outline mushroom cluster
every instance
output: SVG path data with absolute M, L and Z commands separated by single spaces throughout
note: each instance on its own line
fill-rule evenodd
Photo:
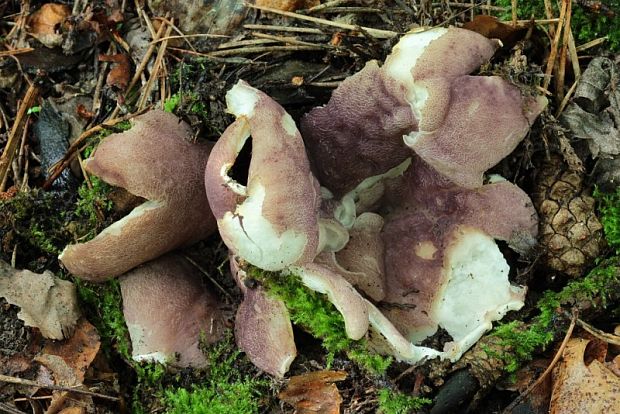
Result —
M 288 277 L 295 274 L 309 289 L 325 294 L 343 316 L 347 337 L 356 340 L 368 336 L 374 348 L 410 363 L 436 357 L 455 360 L 508 311 L 522 307 L 525 288 L 510 285 L 508 265 L 494 240 L 502 240 L 519 253 L 527 252 L 537 241 L 537 216 L 529 198 L 520 188 L 498 176 L 484 177 L 484 173 L 512 151 L 528 131 L 531 123 L 547 104 L 543 97 L 524 95 L 517 87 L 498 77 L 468 75 L 493 55 L 499 43 L 467 30 L 438 28 L 404 35 L 382 67 L 374 61 L 336 88 L 329 103 L 304 115 L 299 128 L 289 114 L 269 96 L 240 80 L 226 95 L 228 111 L 237 117 L 212 148 L 189 142 L 189 127 L 172 115 L 156 110 L 136 118 L 132 130 L 106 138 L 86 165 L 87 170 L 147 201 L 89 242 L 68 246 L 59 258 L 72 273 L 96 282 L 120 275 L 125 312 L 136 359 L 171 361 L 181 366 L 201 366 L 205 361 L 197 346 L 201 331 L 212 341 L 219 339 L 225 322 L 218 299 L 206 290 L 181 256 L 171 252 L 204 238 L 217 228 L 230 253 L 231 269 L 244 296 L 236 315 L 235 332 L 238 345 L 258 367 L 273 375 L 284 376 L 297 353 L 287 307 L 262 287 L 247 283 L 246 263 Z M 242 148 L 251 140 L 252 150 L 246 182 L 236 181 L 232 173 Z M 441 350 L 415 345 L 442 328 L 453 338 Z M 150 318 L 145 306 L 162 317 Z M 179 320 L 180 313 L 193 318 Z
M 280 272 L 282 277 L 296 274 L 309 289 L 325 294 L 343 316 L 347 336 L 354 340 L 369 336 L 375 348 L 412 364 L 435 356 L 455 361 L 507 312 L 522 307 L 526 289 L 509 284 L 509 267 L 494 240 L 505 240 L 514 250 L 525 254 L 537 241 L 537 215 L 529 197 L 520 188 L 498 176 L 484 177 L 484 172 L 508 155 L 526 135 L 531 123 L 547 104 L 542 96 L 526 96 L 515 86 L 500 77 L 468 75 L 493 55 L 499 43 L 467 30 L 437 28 L 404 36 L 381 67 L 374 61 L 336 88 L 329 103 L 306 114 L 301 122 L 301 133 L 285 110 L 265 94 L 240 80 L 227 94 L 228 109 L 237 118 L 216 143 L 208 160 L 205 178 L 208 199 L 222 237 L 235 263 L 245 262 L 265 270 Z M 282 324 L 289 319 L 284 306 L 261 289 L 245 289 L 246 297 L 235 322 L 238 343 L 256 365 L 275 375 L 283 375 L 291 361 L 292 330 Z M 245 184 L 235 180 L 230 173 L 247 140 L 252 139 L 252 155 Z M 441 327 L 453 338 L 440 350 L 415 345 L 438 331 Z M 233 270 L 241 281 L 246 273 L 236 264 Z

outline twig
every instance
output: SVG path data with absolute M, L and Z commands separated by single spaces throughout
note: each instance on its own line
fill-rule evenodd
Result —
M 190 34 L 174 35 L 160 38 L 156 40 L 151 41 L 150 44 L 153 44 L 161 42 L 165 40 L 179 39 L 183 39 L 195 37 L 218 38 L 229 38 L 232 36 L 216 34 L 210 34 L 200 33 L 198 34 Z
M 580 80 L 580 76 L 577 76 L 573 84 L 567 93 L 564 97 L 557 110 L 555 116 L 557 119 L 561 115 L 577 87 L 578 83 Z
M 577 319 L 576 323 L 582 328 L 597 338 L 603 341 L 613 345 L 620 346 L 620 336 L 604 332 L 590 325 L 581 319 Z
M 142 60 L 136 70 L 133 77 L 130 82 L 126 90 L 129 92 L 135 85 L 140 78 L 150 59 L 157 45 L 153 43 L 153 42 L 159 39 L 162 35 L 166 26 L 162 24 L 156 34 L 148 48 Z
M 329 8 L 330 8 L 342 5 L 347 3 L 351 0 L 331 0 L 313 7 L 312 7 L 306 11 L 309 13 L 319 12 Z
M 265 39 L 273 40 L 294 45 L 315 46 L 327 49 L 332 49 L 335 47 L 331 45 L 324 45 L 303 41 L 293 37 L 288 37 L 268 34 L 262 33 L 252 33 L 253 36 Z
M 477 8 L 482 10 L 489 11 L 505 12 L 509 9 L 507 7 L 493 6 L 483 4 L 471 3 L 448 2 L 446 3 L 434 3 L 431 5 L 435 7 L 439 6 L 443 6 L 447 4 L 449 7 L 460 8 L 473 9 Z
M 243 26 L 245 29 L 256 30 L 267 30 L 276 31 L 295 32 L 311 34 L 324 35 L 328 35 L 321 30 L 314 28 L 297 27 L 287 26 L 268 25 L 252 24 L 246 24 Z
M 20 49 L 16 49 L 0 51 L 0 57 L 12 56 L 16 55 L 30 52 L 34 50 L 33 48 L 18 48 Z
M 511 0 L 511 9 L 512 25 L 513 27 L 517 25 L 518 16 L 517 11 L 517 6 L 518 8 L 517 1 L 518 0 Z
M 12 163 L 18 145 L 20 141 L 22 131 L 28 118 L 27 113 L 28 109 L 33 105 L 38 94 L 38 88 L 33 84 L 30 85 L 20 105 L 16 116 L 5 148 L 0 158 L 0 192 L 5 190 L 6 183 L 8 178 L 9 169 Z
M 69 387 L 60 386 L 56 385 L 50 385 L 39 383 L 35 381 L 28 380 L 20 378 L 8 376 L 0 374 L 0 382 L 2 382 L 19 385 L 30 386 L 40 388 L 53 390 L 58 391 L 65 391 L 80 394 L 96 397 L 113 401 L 119 401 L 120 398 L 85 390 Z
M 183 253 L 183 257 L 192 265 L 207 277 L 222 293 L 227 296 L 230 301 L 234 301 L 231 295 L 212 277 L 210 275 L 206 270 L 195 261 L 187 255 Z
M 298 51 L 321 50 L 325 48 L 317 45 L 307 46 L 300 46 L 265 46 L 247 47 L 235 49 L 230 49 L 206 53 L 205 55 L 212 57 L 216 57 L 231 56 L 237 55 L 259 53 L 270 52 L 293 51 Z
M 375 29 L 367 27 L 336 22 L 330 20 L 318 18 L 280 10 L 246 3 L 247 7 L 267 12 L 307 21 L 328 26 L 337 27 L 341 29 L 360 32 L 363 32 L 369 36 L 381 39 L 389 39 L 398 36 L 397 32 Z
M 560 359 L 566 346 L 572 335 L 572 333 L 576 324 L 578 311 L 574 310 L 571 319 L 571 321 L 564 338 L 553 359 L 547 368 L 540 377 L 513 401 L 509 406 L 505 408 L 502 414 L 510 414 L 514 408 L 534 389 L 543 382 L 545 378 L 549 375 L 554 367 Z
M 556 79 L 556 101 L 561 102 L 564 95 L 564 89 L 565 73 L 568 50 L 571 29 L 570 24 L 572 12 L 572 0 L 563 0 L 567 2 L 566 10 L 566 14 L 564 22 L 563 31 L 562 45 L 558 70 L 558 75 Z
M 603 43 L 608 40 L 608 36 L 604 36 L 593 40 L 582 45 L 576 47 L 576 52 L 582 52 L 586 50 L 599 45 Z
M 380 13 L 383 11 L 380 9 L 368 7 L 335 7 L 333 8 L 325 9 L 322 13 L 328 13 L 332 14 L 341 13 Z
M 26 413 L 20 410 L 5 403 L 1 402 L 0 403 L 0 413 L 11 414 L 26 414 Z
M 153 67 L 153 69 L 146 84 L 143 89 L 142 94 L 138 102 L 137 107 L 139 110 L 143 110 L 150 95 L 153 84 L 158 76 L 159 72 L 161 68 L 168 42 L 166 39 L 160 46 Z M 170 36 L 173 29 L 173 25 L 168 25 L 165 34 L 166 37 Z
M 220 44 L 217 48 L 219 50 L 227 49 L 238 48 L 245 46 L 252 46 L 278 43 L 274 40 L 260 39 L 246 39 L 248 40 L 233 41 Z
M 560 23 L 554 37 L 552 44 L 551 51 L 549 56 L 545 73 L 545 77 L 543 83 L 543 88 L 547 90 L 550 84 L 552 71 L 554 70 L 556 58 L 557 58 L 558 48 L 564 20 L 568 5 L 568 1 L 563 0 L 559 19 Z

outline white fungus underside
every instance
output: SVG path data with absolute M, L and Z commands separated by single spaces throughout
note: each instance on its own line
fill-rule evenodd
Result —
M 455 341 L 447 347 L 460 354 L 477 342 L 484 333 L 492 328 L 492 322 L 501 319 L 508 311 L 520 309 L 523 305 L 524 289 L 511 285 L 508 279 L 509 267 L 498 247 L 492 238 L 478 230 L 466 229 L 450 252 L 448 264 L 448 282 L 436 301 L 436 323 L 448 332 Z
M 308 239 L 306 235 L 290 229 L 279 234 L 272 224 L 262 214 L 265 197 L 265 188 L 259 181 L 251 186 L 248 198 L 236 208 L 235 212 L 226 212 L 222 219 L 218 220 L 218 226 L 223 237 L 229 246 L 235 246 L 237 254 L 252 264 L 269 271 L 276 271 L 296 262 L 303 255 Z

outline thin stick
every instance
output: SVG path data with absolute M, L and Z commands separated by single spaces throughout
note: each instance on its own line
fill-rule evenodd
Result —
M 232 37 L 227 35 L 211 34 L 207 34 L 202 33 L 198 34 L 192 34 L 174 35 L 166 37 L 163 37 L 156 40 L 151 41 L 150 43 L 153 44 L 161 42 L 165 40 L 179 39 L 183 39 L 195 37 L 218 38 L 228 38 Z
M 548 19 L 552 19 L 553 17 L 553 8 L 551 2 L 551 0 L 544 0 L 545 12 Z M 555 34 L 556 27 L 552 24 L 550 24 L 549 31 L 549 35 L 553 38 Z
M 564 110 L 573 94 L 580 80 L 580 76 L 577 76 L 573 84 L 564 97 L 556 112 L 555 117 L 558 118 Z
M 514 408 L 535 388 L 543 382 L 545 378 L 549 375 L 554 367 L 560 359 L 566 346 L 571 338 L 577 319 L 577 312 L 575 309 L 571 318 L 571 321 L 564 338 L 559 348 L 550 364 L 540 377 L 522 393 L 507 407 L 503 410 L 502 414 L 510 414 Z
M 586 50 L 599 45 L 603 43 L 608 40 L 608 36 L 603 36 L 605 37 L 598 38 L 584 44 L 576 47 L 576 52 L 582 52 Z
M 548 90 L 549 85 L 551 80 L 551 75 L 554 69 L 558 51 L 558 46 L 560 41 L 561 29 L 563 25 L 562 23 L 564 20 L 567 8 L 567 1 L 563 1 L 560 13 L 558 29 L 555 34 L 553 42 L 545 73 L 545 76 L 543 84 L 543 88 Z
M 8 376 L 0 374 L 0 382 L 2 382 L 19 385 L 30 386 L 40 388 L 53 390 L 58 391 L 65 391 L 80 394 L 96 397 L 113 401 L 119 401 L 120 398 L 85 390 L 69 387 L 60 386 L 56 385 L 50 385 L 39 383 L 35 381 L 28 380 L 20 378 Z
M 323 11 L 326 15 L 327 13 L 331 14 L 342 13 L 380 13 L 383 11 L 380 9 L 368 7 L 333 7 L 335 8 L 330 8 Z
M 168 42 L 166 39 L 160 46 L 153 67 L 152 73 L 151 73 L 147 82 L 143 89 L 142 94 L 136 108 L 140 109 L 144 109 L 144 108 L 149 97 L 155 80 L 158 76 L 163 60 L 167 46 Z M 173 29 L 172 25 L 169 25 L 166 30 L 165 36 L 170 36 Z
M 572 33 L 572 29 L 569 28 L 569 41 L 568 45 L 571 62 L 575 79 L 579 78 L 581 75 L 581 71 L 579 63 L 579 58 L 577 52 L 573 34 Z
M 232 301 L 233 299 L 231 295 L 212 277 L 210 275 L 206 270 L 186 254 L 183 254 L 183 257 L 192 265 L 202 273 L 225 295 Z
M 564 0 L 567 4 L 566 14 L 563 27 L 563 34 L 559 65 L 557 74 L 558 74 L 556 81 L 556 101 L 561 102 L 564 95 L 564 89 L 565 73 L 570 32 L 570 26 L 572 10 L 572 0 Z
M 442 6 L 446 4 L 451 7 L 458 8 L 464 8 L 469 9 L 478 8 L 482 10 L 491 11 L 504 12 L 508 10 L 508 7 L 492 6 L 482 4 L 470 3 L 446 2 L 448 3 L 433 3 L 432 6 Z
M 262 33 L 253 33 L 253 36 L 265 39 L 273 40 L 285 43 L 296 45 L 312 46 L 316 46 L 327 49 L 335 48 L 330 45 L 325 45 L 317 44 L 309 42 L 302 41 L 296 38 L 292 37 L 288 37 L 268 34 Z
M 620 336 L 604 332 L 588 324 L 584 321 L 580 319 L 577 319 L 577 324 L 582 328 L 591 334 L 599 339 L 612 345 L 620 346 Z
M 248 54 L 270 52 L 293 51 L 299 51 L 320 50 L 325 49 L 321 46 L 314 45 L 310 46 L 265 46 L 247 47 L 235 49 L 230 49 L 218 51 L 210 52 L 204 55 L 212 57 L 218 57 L 239 55 Z
M 8 177 L 9 170 L 21 137 L 21 133 L 28 118 L 27 113 L 28 109 L 33 105 L 38 94 L 38 88 L 33 84 L 30 85 L 20 105 L 11 130 L 7 143 L 1 156 L 0 157 L 0 192 L 4 191 Z
M 312 7 L 306 11 L 309 13 L 311 13 L 323 11 L 325 9 L 335 7 L 344 4 L 348 3 L 350 0 L 331 0 L 313 7 Z
M 246 40 L 236 41 L 223 43 L 218 45 L 217 49 L 219 50 L 235 48 L 239 48 L 245 46 L 252 46 L 278 43 L 274 40 L 260 39 L 248 39 Z
M 337 27 L 341 29 L 362 32 L 372 37 L 380 39 L 389 39 L 398 36 L 397 32 L 376 29 L 360 26 L 335 22 L 330 20 L 318 18 L 280 10 L 246 3 L 247 7 L 267 12 L 307 21 L 328 26 Z
M 512 25 L 513 27 L 517 25 L 518 16 L 517 12 L 518 2 L 517 0 L 511 0 L 511 9 Z
M 140 78 L 150 59 L 157 45 L 152 42 L 151 43 L 138 67 L 137 67 L 133 77 L 130 82 L 126 90 L 129 91 L 132 89 Z M 155 41 L 161 37 L 163 33 L 165 28 L 165 24 L 162 24 L 155 35 L 152 41 Z
M 0 51 L 0 57 L 12 56 L 16 55 L 30 52 L 34 50 L 33 48 L 18 48 L 20 49 L 16 49 Z
M 265 25 L 255 24 L 247 24 L 242 27 L 251 30 L 267 30 L 276 31 L 295 32 L 311 34 L 324 35 L 328 35 L 321 30 L 314 28 L 297 27 L 287 26 Z

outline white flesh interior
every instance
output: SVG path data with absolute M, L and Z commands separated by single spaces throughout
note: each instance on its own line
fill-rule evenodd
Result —
M 238 117 L 244 116 L 250 118 L 254 115 L 254 111 L 258 102 L 259 98 L 258 92 L 245 83 L 240 81 L 229 90 L 226 95 L 227 108 L 228 112 Z
M 265 197 L 265 188 L 258 180 L 250 187 L 248 198 L 236 208 L 235 212 L 227 212 L 222 219 L 217 222 L 221 234 L 228 246 L 235 246 L 238 255 L 252 264 L 266 270 L 274 271 L 281 270 L 297 261 L 303 253 L 308 240 L 306 235 L 291 229 L 279 234 L 271 223 L 262 214 Z
M 524 289 L 511 285 L 508 279 L 509 267 L 493 239 L 480 231 L 468 228 L 460 230 L 459 240 L 450 249 L 447 261 L 447 284 L 436 300 L 436 320 L 452 337 L 455 342 L 447 345 L 451 359 L 456 360 L 488 330 L 492 327 L 492 321 L 501 319 L 508 311 L 520 309 L 523 305 Z

